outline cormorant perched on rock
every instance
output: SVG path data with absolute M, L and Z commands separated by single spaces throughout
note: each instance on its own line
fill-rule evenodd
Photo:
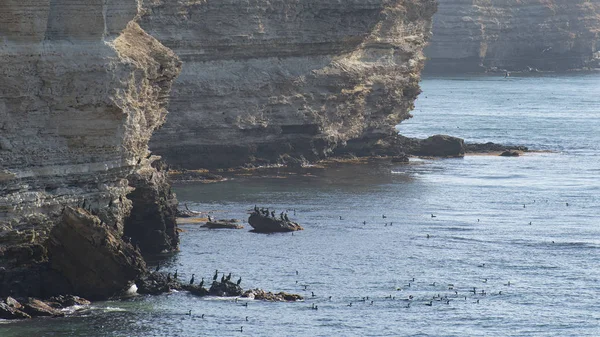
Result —
M 174 274 L 174 278 L 177 279 L 178 277 L 178 271 L 177 268 Z
M 213 281 L 215 281 L 217 279 L 218 275 L 218 270 L 216 270 L 214 276 L 213 277 Z
M 171 282 L 171 273 L 168 273 L 167 278 L 167 282 Z
M 272 211 L 271 214 L 272 217 L 275 218 L 275 211 Z
M 228 281 L 230 281 L 232 275 L 231 271 L 226 278 L 225 280 Z
M 268 208 L 266 208 L 265 213 L 266 216 L 270 215 L 268 214 L 270 213 Z
M 208 221 L 211 222 L 212 222 L 212 219 L 210 215 L 208 215 Z
M 224 283 L 225 281 L 225 274 L 223 274 L 221 278 L 221 283 Z
M 240 285 L 242 280 L 242 278 L 240 277 L 237 282 L 237 285 Z
M 203 287 L 204 283 L 204 279 L 203 277 L 200 283 L 199 282 L 199 287 Z
M 194 278 L 195 274 L 192 274 L 192 275 L 191 279 L 189 283 L 191 286 L 194 282 Z
M 288 214 L 284 214 L 284 219 L 285 221 L 289 221 L 289 219 L 287 215 Z
M 85 209 L 86 203 L 86 199 L 84 199 L 83 203 L 81 208 Z
M 281 212 L 280 215 L 280 219 L 283 220 L 284 220 L 284 212 Z
M 146 157 L 146 159 L 149 159 L 150 158 L 152 154 L 150 152 Z

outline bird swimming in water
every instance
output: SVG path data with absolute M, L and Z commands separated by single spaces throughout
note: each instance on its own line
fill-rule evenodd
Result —
M 193 310 L 189 310 L 187 314 L 185 314 L 191 316 L 191 311 Z
M 192 276 L 189 283 L 191 286 L 194 282 L 194 278 L 195 274 L 192 274 Z
M 366 225 L 366 221 L 363 221 L 363 225 Z
M 383 217 L 384 219 L 388 217 L 384 215 L 382 215 L 382 219 Z
M 431 214 L 431 218 L 435 218 L 436 216 L 433 214 Z
M 342 216 L 339 216 L 339 220 L 342 220 Z

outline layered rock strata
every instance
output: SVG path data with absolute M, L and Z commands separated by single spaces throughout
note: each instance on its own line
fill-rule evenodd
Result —
M 420 71 L 424 61 L 422 50 L 430 34 L 431 18 L 436 9 L 435 0 L 256 0 L 245 2 L 228 0 L 216 2 L 191 0 L 143 0 L 144 14 L 140 23 L 143 28 L 177 53 L 184 62 L 182 73 L 174 85 L 168 120 L 164 127 L 152 137 L 151 148 L 173 165 L 183 168 L 212 168 L 238 166 L 247 163 L 264 164 L 282 161 L 282 154 L 313 160 L 327 156 L 335 148 L 357 139 L 375 140 L 394 134 L 394 125 L 408 117 L 419 90 Z
M 434 18 L 432 41 L 426 49 L 427 61 L 426 72 L 473 72 L 500 69 L 513 70 L 561 70 L 585 68 L 596 68 L 600 66 L 600 0 L 439 0 L 439 9 Z
M 65 209 L 72 207 L 74 214 L 87 213 L 86 217 L 72 217 L 71 229 L 95 223 L 106 227 L 114 238 L 121 241 L 126 219 L 135 205 L 125 196 L 133 190 L 126 178 L 138 170 L 151 170 L 147 145 L 153 131 L 163 123 L 167 112 L 165 108 L 173 79 L 179 72 L 180 62 L 172 52 L 142 30 L 135 21 L 139 4 L 134 0 L 5 0 L 0 3 L 0 110 L 0 268 L 0 294 L 19 293 L 24 296 L 48 296 L 82 289 L 82 296 L 90 289 L 80 287 L 90 279 L 79 276 L 79 270 L 66 270 L 71 254 L 79 255 L 81 265 L 103 263 L 124 252 L 118 244 L 115 250 L 97 251 L 97 243 L 60 254 L 58 250 L 70 236 L 49 236 L 58 224 L 65 225 Z M 115 289 L 116 282 L 125 287 L 123 269 L 114 269 L 117 275 L 106 275 L 104 281 L 112 286 L 101 293 L 93 293 L 91 297 L 106 296 Z M 132 258 L 123 263 L 136 270 L 142 269 L 139 258 Z M 28 282 L 18 282 L 20 275 L 27 275 Z M 63 256 L 51 261 L 52 254 Z

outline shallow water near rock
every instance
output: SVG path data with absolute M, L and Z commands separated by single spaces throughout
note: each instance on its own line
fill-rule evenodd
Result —
M 441 133 L 462 137 L 468 141 L 512 144 L 556 152 L 532 153 L 516 158 L 489 156 L 468 156 L 463 159 L 415 160 L 407 165 L 379 161 L 360 165 L 337 164 L 325 169 L 311 169 L 308 175 L 272 171 L 261 176 L 237 176 L 226 182 L 214 184 L 181 184 L 174 187 L 180 201 L 196 211 L 212 211 L 212 217 L 247 219 L 247 211 L 255 205 L 280 211 L 290 208 L 289 217 L 303 226 L 305 231 L 269 235 L 252 233 L 248 224 L 244 230 L 206 230 L 198 224 L 182 225 L 181 252 L 161 263 L 163 270 L 178 270 L 181 279 L 188 281 L 192 273 L 208 282 L 216 269 L 242 279 L 242 287 L 297 293 L 307 296 L 305 302 L 275 303 L 210 297 L 198 298 L 183 292 L 159 296 L 139 296 L 130 300 L 100 302 L 70 318 L 38 319 L 0 325 L 0 336 L 414 336 L 598 336 L 600 332 L 600 306 L 596 298 L 600 290 L 600 211 L 600 74 L 571 74 L 567 75 L 449 77 L 425 78 L 413 118 L 398 127 L 403 135 L 420 137 Z

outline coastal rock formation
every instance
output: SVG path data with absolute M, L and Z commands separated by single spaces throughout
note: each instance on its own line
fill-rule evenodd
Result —
M 76 276 L 79 270 L 67 270 L 67 261 L 49 261 L 49 253 L 58 254 L 63 244 L 61 236 L 53 236 L 51 245 L 48 240 L 57 225 L 62 226 L 65 216 L 85 214 L 85 224 L 104 224 L 111 232 L 105 234 L 116 239 L 115 245 L 121 245 L 125 219 L 130 213 L 133 203 L 125 197 L 132 189 L 126 178 L 138 170 L 150 170 L 147 144 L 154 130 L 164 122 L 171 83 L 180 70 L 180 61 L 172 52 L 142 30 L 135 21 L 138 10 L 137 0 L 5 0 L 0 3 L 0 121 L 0 268 L 0 295 L 18 293 L 23 296 L 49 296 L 84 287 L 89 278 Z M 97 244 L 79 246 L 85 251 L 69 250 L 69 254 L 76 254 L 81 265 L 94 264 L 112 257 L 100 256 Z M 125 281 L 125 274 L 110 276 Z
M 227 0 L 217 2 L 189 0 L 142 0 L 143 14 L 140 25 L 153 36 L 175 51 L 184 62 L 183 69 L 174 86 L 167 124 L 151 139 L 151 149 L 176 167 L 188 169 L 230 167 L 251 163 L 257 165 L 279 162 L 283 153 L 313 161 L 326 156 L 335 148 L 355 139 L 378 139 L 395 133 L 394 126 L 408 117 L 419 91 L 420 71 L 424 62 L 422 50 L 429 36 L 432 16 L 436 9 L 435 0 L 260 0 L 245 2 Z
M 439 9 L 434 18 L 432 40 L 425 52 L 428 58 L 425 72 L 472 72 L 498 69 L 515 70 L 561 70 L 600 66 L 600 0 L 439 0 Z

